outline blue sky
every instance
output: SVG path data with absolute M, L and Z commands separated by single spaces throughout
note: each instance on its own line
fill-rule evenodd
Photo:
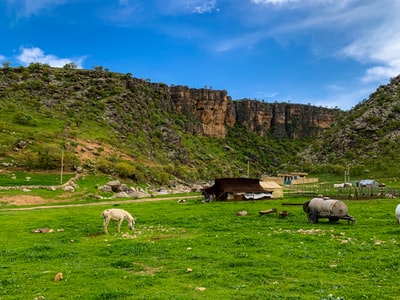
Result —
M 134 76 L 155 82 L 201 88 L 225 89 L 234 100 L 245 98 L 276 102 L 301 103 L 327 107 L 337 107 L 347 110 L 368 97 L 380 85 L 389 83 L 390 78 L 400 75 L 400 0 L 164 0 L 0 0 L 0 63 L 8 62 L 13 66 L 28 65 L 33 61 L 61 67 L 72 61 L 80 68 L 91 69 L 98 65 L 115 72 L 130 73 Z

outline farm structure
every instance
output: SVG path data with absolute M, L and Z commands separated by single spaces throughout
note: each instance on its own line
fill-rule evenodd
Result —
M 316 178 L 308 178 L 308 173 L 300 172 L 294 172 L 292 173 L 281 173 L 276 176 L 270 177 L 272 176 L 262 176 L 261 180 L 270 182 L 272 181 L 277 183 L 280 185 L 296 185 L 303 184 L 318 183 L 320 179 Z
M 249 200 L 268 199 L 272 198 L 273 191 L 268 191 L 263 188 L 260 184 L 260 179 L 240 178 L 221 178 L 219 179 L 215 179 L 214 185 L 203 189 L 203 194 L 206 198 L 206 201 L 217 200 L 225 201 L 230 200 Z
M 261 180 L 260 183 L 261 186 L 264 190 L 272 193 L 272 198 L 276 199 L 279 198 L 283 198 L 283 187 L 275 182 L 265 181 Z

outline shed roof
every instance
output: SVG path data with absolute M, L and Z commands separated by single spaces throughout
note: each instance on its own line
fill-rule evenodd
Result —
M 284 188 L 277 183 L 272 181 L 261 181 L 260 184 L 264 189 L 282 189 Z
M 241 178 L 221 178 L 219 179 L 215 179 L 215 184 L 211 187 L 204 189 L 208 193 L 214 193 L 214 191 L 222 191 L 226 193 L 264 193 L 265 191 L 260 185 L 259 179 Z

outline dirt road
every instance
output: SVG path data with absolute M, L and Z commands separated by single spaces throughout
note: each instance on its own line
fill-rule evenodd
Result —
M 10 208 L 0 209 L 0 211 L 11 211 L 9 210 L 16 211 L 26 210 L 45 209 L 52 209 L 56 208 L 75 207 L 92 206 L 107 205 L 111 205 L 129 203 L 150 202 L 170 200 L 187 199 L 193 199 L 201 197 L 199 196 L 180 196 L 178 197 L 153 198 L 143 198 L 128 200 L 122 200 L 102 201 L 90 203 L 67 204 L 63 205 L 45 205 L 29 207 L 15 208 Z

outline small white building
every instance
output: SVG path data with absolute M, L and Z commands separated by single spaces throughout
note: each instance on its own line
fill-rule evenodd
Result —
M 278 183 L 271 181 L 260 181 L 260 184 L 263 189 L 267 192 L 271 192 L 272 194 L 272 198 L 276 199 L 279 198 L 283 198 L 283 187 L 278 184 Z

